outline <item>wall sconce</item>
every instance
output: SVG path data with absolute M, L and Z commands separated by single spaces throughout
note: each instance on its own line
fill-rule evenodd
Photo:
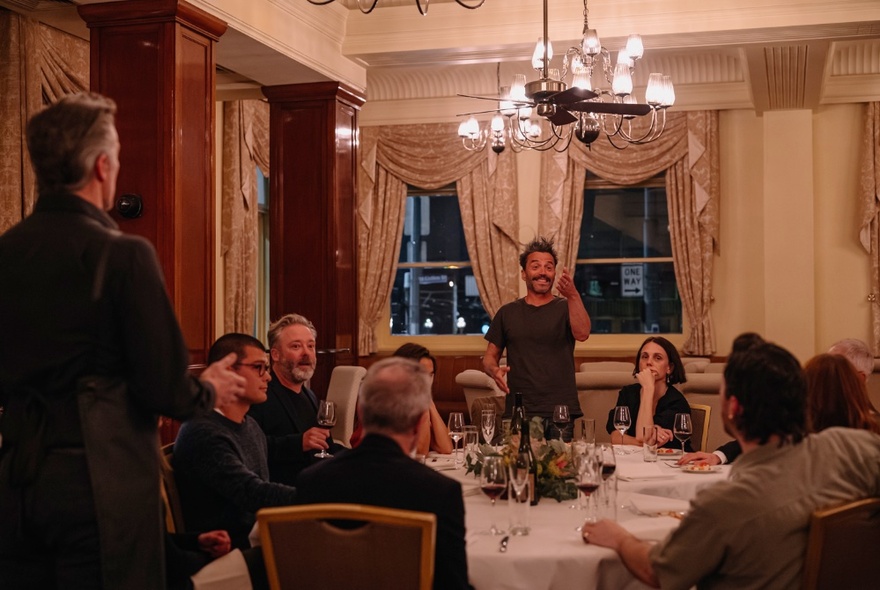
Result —
M 141 196 L 136 194 L 123 194 L 116 200 L 116 210 L 123 218 L 132 219 L 140 217 L 143 212 L 143 200 Z

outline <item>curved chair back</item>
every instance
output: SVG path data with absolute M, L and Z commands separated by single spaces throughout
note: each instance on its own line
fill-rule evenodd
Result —
M 308 505 L 261 509 L 257 514 L 262 547 L 270 588 L 276 590 L 311 588 L 344 588 L 364 590 L 384 590 L 391 588 L 430 590 L 433 582 L 436 528 L 436 514 L 356 504 L 314 504 Z
M 467 411 L 467 415 L 472 417 L 474 414 L 474 405 L 476 399 L 487 397 L 500 398 L 490 401 L 500 407 L 503 414 L 506 397 L 505 393 L 498 388 L 494 380 L 482 371 L 474 369 L 467 369 L 456 375 L 455 382 L 462 387 L 464 394 Z
M 707 451 L 711 410 L 710 406 L 706 405 L 689 403 L 692 419 L 692 432 L 690 441 L 694 451 Z
M 880 497 L 854 501 L 841 506 L 814 511 L 812 516 L 805 561 L 802 587 L 806 590 L 816 590 L 828 588 L 842 588 L 857 589 L 877 588 L 880 583 L 880 561 L 877 557 L 877 550 L 880 545 Z
M 174 444 L 170 443 L 162 447 L 162 454 L 160 462 L 161 476 L 161 483 L 160 490 L 163 501 L 165 505 L 165 512 L 166 528 L 169 533 L 182 533 L 186 531 L 182 510 L 182 507 L 171 462 L 173 456 Z
M 361 383 L 367 371 L 365 367 L 355 366 L 340 366 L 333 367 L 327 391 L 326 399 L 335 403 L 336 407 L 336 424 L 331 430 L 331 435 L 335 442 L 348 446 L 354 427 L 355 417 L 358 395 Z

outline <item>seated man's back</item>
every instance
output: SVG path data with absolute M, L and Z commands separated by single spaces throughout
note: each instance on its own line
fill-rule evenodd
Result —
M 301 471 L 297 484 L 298 503 L 358 503 L 432 513 L 437 516 L 434 589 L 445 590 L 468 588 L 465 546 L 464 506 L 460 484 L 411 459 L 403 450 L 415 447 L 420 422 L 426 418 L 431 398 L 428 379 L 416 363 L 408 359 L 392 358 L 373 365 L 364 380 L 360 397 L 363 422 L 367 435 L 357 448 L 339 453 L 333 458 Z M 388 415 L 388 410 L 401 402 L 409 405 L 409 417 L 398 419 L 399 425 L 388 428 L 388 421 L 381 418 Z M 382 423 L 386 428 L 377 428 L 376 423 Z M 410 397 L 418 397 L 415 403 Z

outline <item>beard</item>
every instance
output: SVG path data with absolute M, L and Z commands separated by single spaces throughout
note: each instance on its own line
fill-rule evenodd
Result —
M 284 371 L 294 383 L 303 383 L 309 380 L 314 375 L 316 364 L 314 361 L 310 362 L 305 362 L 301 361 L 297 363 L 293 361 L 285 359 L 280 363 Z

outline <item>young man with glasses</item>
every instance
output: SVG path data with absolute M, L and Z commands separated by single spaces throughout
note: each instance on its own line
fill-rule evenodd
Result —
M 237 357 L 231 368 L 246 380 L 245 393 L 232 403 L 207 416 L 197 418 L 183 424 L 176 440 L 172 462 L 188 528 L 192 530 L 228 530 L 234 548 L 248 547 L 248 534 L 253 526 L 257 509 L 265 507 L 293 504 L 296 496 L 295 487 L 269 482 L 266 438 L 259 426 L 247 413 L 252 405 L 264 402 L 271 377 L 266 352 L 259 340 L 245 334 L 231 333 L 218 338 L 209 351 L 209 362 L 234 352 Z

